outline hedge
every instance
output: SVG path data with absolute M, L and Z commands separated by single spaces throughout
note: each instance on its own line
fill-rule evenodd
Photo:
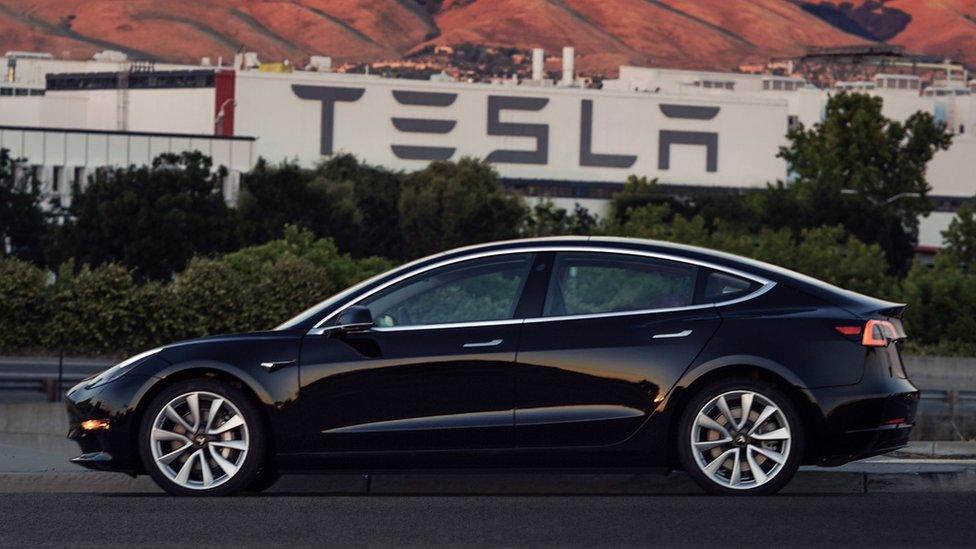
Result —
M 290 230 L 284 239 L 215 259 L 195 258 L 177 278 L 167 283 L 154 282 L 136 283 L 132 271 L 115 263 L 93 268 L 83 266 L 74 274 L 71 264 L 60 270 L 55 282 L 48 282 L 49 275 L 34 265 L 15 259 L 0 259 L 0 353 L 51 352 L 62 349 L 72 354 L 121 355 L 175 341 L 212 334 L 270 329 L 348 285 L 389 268 L 393 264 L 377 257 L 355 260 L 337 252 L 331 241 L 316 240 L 306 231 Z
M 0 353 L 65 351 L 78 354 L 117 356 L 179 340 L 211 334 L 269 329 L 346 286 L 394 266 L 391 261 L 380 258 L 353 259 L 338 252 L 331 240 L 314 238 L 309 232 L 289 228 L 284 239 L 249 248 L 218 258 L 195 258 L 181 274 L 169 282 L 136 283 L 132 271 L 115 263 L 94 268 L 65 265 L 56 276 L 18 259 L 0 259 Z M 636 215 L 631 225 L 613 232 L 677 240 L 745 254 L 793 268 L 858 291 L 908 303 L 905 322 L 913 352 L 970 353 L 976 348 L 976 275 L 946 256 L 931 267 L 918 264 L 900 282 L 882 273 L 883 256 L 879 248 L 846 237 L 841 229 L 828 227 L 804 231 L 797 243 L 784 231 L 765 230 L 752 237 L 704 230 L 699 219 L 678 218 L 671 224 L 660 223 L 648 209 L 644 224 Z

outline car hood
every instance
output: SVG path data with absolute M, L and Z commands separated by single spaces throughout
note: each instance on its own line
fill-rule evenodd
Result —
M 206 349 L 226 349 L 230 346 L 246 345 L 261 342 L 288 340 L 296 340 L 302 337 L 301 332 L 284 330 L 261 331 L 240 333 L 211 335 L 177 342 L 166 345 L 161 348 L 158 356 L 171 363 L 186 359 L 190 355 Z

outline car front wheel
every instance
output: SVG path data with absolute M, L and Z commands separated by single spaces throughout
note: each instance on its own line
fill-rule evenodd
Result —
M 228 383 L 208 379 L 180 382 L 166 389 L 154 398 L 143 417 L 139 438 L 140 453 L 145 469 L 160 487 L 173 495 L 229 495 L 246 489 L 258 478 L 265 449 L 265 433 L 258 409 L 247 395 Z
M 683 412 L 678 439 L 679 456 L 686 471 L 706 491 L 717 494 L 769 494 L 777 492 L 791 480 L 799 466 L 803 454 L 804 436 L 802 424 L 791 400 L 775 386 L 759 381 L 735 379 L 711 384 L 700 391 L 693 397 Z

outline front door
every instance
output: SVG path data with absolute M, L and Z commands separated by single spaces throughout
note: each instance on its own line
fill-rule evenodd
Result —
M 524 321 L 517 360 L 516 433 L 518 447 L 600 446 L 622 442 L 644 424 L 666 392 L 670 390 L 718 327 L 720 318 L 711 306 L 693 306 L 698 269 L 695 265 L 641 256 L 595 252 L 559 252 L 553 264 L 541 316 Z
M 382 289 L 355 304 L 369 307 L 376 325 L 365 332 L 306 336 L 301 355 L 301 398 L 309 431 L 309 446 L 311 452 L 511 448 L 514 444 L 514 364 L 521 321 L 514 317 L 533 258 L 533 254 L 508 254 L 464 261 L 436 268 Z

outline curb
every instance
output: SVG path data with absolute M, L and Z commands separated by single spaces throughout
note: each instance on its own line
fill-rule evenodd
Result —
M 302 495 L 539 495 L 619 495 L 702 494 L 701 490 L 683 472 L 675 472 L 665 476 L 645 474 L 386 474 L 371 476 L 352 474 L 307 474 L 285 475 L 267 493 Z M 801 470 L 790 484 L 783 490 L 783 494 L 849 494 L 899 492 L 959 492 L 976 491 L 976 469 L 945 472 L 903 473 L 872 473 Z M 132 478 L 122 474 L 98 472 L 57 472 L 53 473 L 0 473 L 0 493 L 161 494 L 161 490 L 146 476 Z
M 972 459 L 976 458 L 976 442 L 948 441 L 914 441 L 904 448 L 891 453 L 890 455 L 894 457 L 915 457 L 949 459 Z

